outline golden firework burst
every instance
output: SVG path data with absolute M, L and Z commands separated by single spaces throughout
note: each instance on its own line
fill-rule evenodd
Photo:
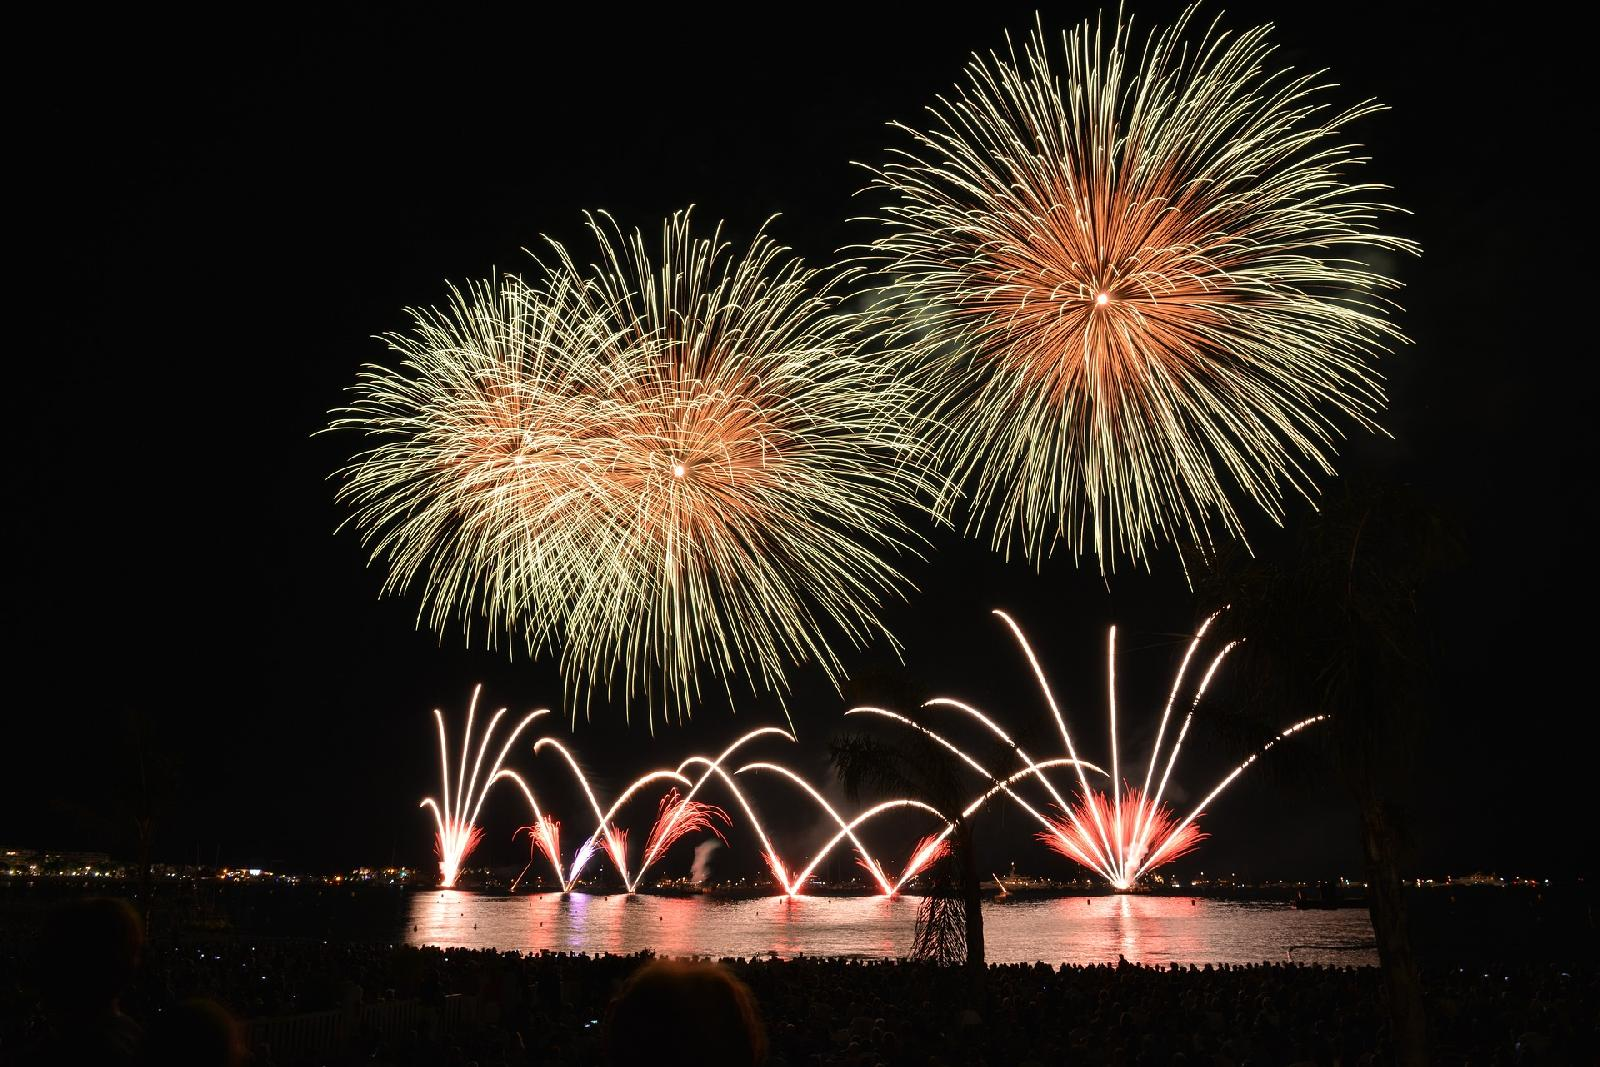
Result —
M 696 237 L 684 212 L 667 221 L 655 256 L 638 230 L 627 235 L 606 215 L 589 219 L 599 263 L 583 268 L 558 244 L 533 283 L 509 277 L 456 292 L 446 310 L 414 312 L 413 330 L 386 338 L 402 358 L 399 367 L 367 367 L 333 425 L 363 431 L 376 442 L 343 471 L 340 496 L 354 506 L 353 521 L 389 573 L 385 590 L 419 589 L 422 623 L 442 632 L 458 625 L 493 642 L 508 632 L 535 650 L 558 646 L 568 682 L 586 697 L 598 691 L 680 715 L 693 703 L 706 673 L 731 697 L 735 688 L 782 694 L 792 665 L 810 661 L 838 679 L 837 639 L 856 645 L 886 637 L 877 609 L 907 588 L 892 559 L 916 541 L 906 523 L 911 498 L 924 486 L 914 392 L 892 357 L 870 347 L 871 323 L 841 307 L 857 275 L 809 270 L 763 233 L 737 254 L 719 235 Z
M 1410 241 L 1379 232 L 1378 223 L 1397 210 L 1372 198 L 1383 187 L 1354 179 L 1361 158 L 1340 131 L 1378 107 L 1370 101 L 1336 112 L 1319 78 L 1272 68 L 1267 26 L 1232 37 L 1213 26 L 1189 41 L 1193 9 L 1137 46 L 1126 24 L 1109 33 L 1086 21 L 1052 48 L 1037 24 L 1021 48 L 972 58 L 961 86 L 930 108 L 927 129 L 902 128 L 913 141 L 874 173 L 885 231 L 869 250 L 899 307 L 898 341 L 920 352 L 919 366 L 941 401 L 935 450 L 948 475 L 938 508 L 948 516 L 966 496 L 968 529 L 986 528 L 997 550 L 1019 545 L 1037 563 L 1063 542 L 1076 557 L 1090 551 L 1106 572 L 1123 556 L 1145 565 L 1159 544 L 1181 538 L 1205 549 L 1217 528 L 1244 537 L 1238 503 L 1248 499 L 1278 522 L 1289 493 L 1313 494 L 1346 424 L 1375 429 L 1386 398 L 1376 359 L 1402 340 L 1385 293 L 1399 285 L 1380 268 L 1390 253 L 1417 251 Z

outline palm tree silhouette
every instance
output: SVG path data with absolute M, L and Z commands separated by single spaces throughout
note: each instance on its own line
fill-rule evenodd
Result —
M 1229 713 L 1235 725 L 1255 734 L 1287 713 L 1329 715 L 1325 728 L 1307 735 L 1307 745 L 1325 773 L 1347 793 L 1359 817 L 1372 922 L 1386 986 L 1398 1061 L 1409 1065 L 1429 1062 L 1423 1001 L 1417 965 L 1409 937 L 1401 883 L 1402 797 L 1411 775 L 1423 720 L 1427 646 L 1420 603 L 1426 579 L 1458 553 L 1457 541 L 1444 522 L 1413 490 L 1368 473 L 1346 477 L 1323 501 L 1319 511 L 1254 556 L 1238 549 L 1220 556 L 1198 582 L 1206 612 L 1227 606 L 1218 624 L 1241 640 L 1232 674 L 1241 690 Z
M 955 826 L 949 840 L 957 890 L 963 911 L 967 970 L 980 977 L 986 965 L 979 876 L 974 841 L 974 816 L 962 815 L 971 798 L 970 772 L 966 772 L 948 751 L 918 731 L 896 732 L 892 741 L 868 729 L 857 729 L 838 734 L 830 744 L 830 762 L 845 793 L 854 803 L 866 796 L 916 799 L 937 809 Z M 872 697 L 891 706 L 915 707 L 921 699 L 907 699 L 906 686 L 888 683 L 891 692 L 884 692 L 884 678 L 872 678 Z

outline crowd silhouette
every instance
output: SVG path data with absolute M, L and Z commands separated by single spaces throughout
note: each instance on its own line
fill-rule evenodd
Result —
M 1353 1065 L 1391 1061 L 1377 971 L 1279 963 L 1244 966 L 994 965 L 977 988 L 965 970 L 912 961 L 820 958 L 683 961 L 637 956 L 499 952 L 289 939 L 145 944 L 137 914 L 122 901 L 94 898 L 61 907 L 35 938 L 8 934 L 0 946 L 0 1064 L 173 1064 L 299 1067 L 303 1064 L 480 1067 L 609 1064 L 771 1065 L 775 1067 L 1076 1064 L 1147 1065 Z M 1596 970 L 1542 965 L 1487 972 L 1458 969 L 1427 975 L 1429 1022 L 1437 1062 L 1481 1065 L 1596 1062 L 1600 991 Z M 406 1027 L 354 1026 L 333 1049 L 299 1055 L 271 1047 L 261 1021 L 329 1011 L 359 1019 L 363 1005 L 417 1005 Z M 443 1008 L 457 997 L 472 1009 L 452 1015 Z

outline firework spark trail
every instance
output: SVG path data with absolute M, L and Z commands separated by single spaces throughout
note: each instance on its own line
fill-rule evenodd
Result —
M 1085 764 L 1080 761 L 1059 705 L 1031 645 L 1020 627 L 1010 615 L 996 608 L 992 613 L 1000 618 L 1011 631 L 1026 657 L 1056 722 L 1070 758 L 1077 762 L 1076 767 L 1082 795 L 1086 796 L 1091 792 L 1084 769 Z M 1102 827 L 1097 825 L 1107 858 L 1110 852 L 1109 841 Z M 1078 824 L 1077 815 L 1070 806 L 1063 805 L 1074 825 Z
M 585 839 L 575 855 L 570 869 L 572 873 L 567 881 L 563 883 L 563 892 L 570 892 L 573 884 L 577 882 L 578 874 L 586 865 L 600 845 L 598 831 Z
M 962 815 L 969 815 L 995 794 L 1003 793 L 1045 827 L 1038 837 L 1056 851 L 1096 872 L 1118 890 L 1130 888 L 1147 872 L 1186 853 L 1205 837 L 1193 824 L 1205 808 L 1258 757 L 1282 739 L 1324 718 L 1317 716 L 1292 725 L 1231 772 L 1185 817 L 1178 821 L 1161 801 L 1196 711 L 1221 666 L 1238 642 L 1230 642 L 1214 656 L 1203 676 L 1167 757 L 1157 792 L 1151 797 L 1147 786 L 1160 757 L 1171 712 L 1198 646 L 1217 615 L 1207 618 L 1190 643 L 1181 662 L 1162 715 L 1142 788 L 1121 782 L 1115 694 L 1115 626 L 1108 633 L 1108 711 L 1112 753 L 1111 796 L 1089 789 L 1085 769 L 1106 772 L 1079 759 L 1062 713 L 1036 654 L 1018 624 L 1006 613 L 996 610 L 1016 639 L 1053 714 L 1069 754 L 1065 759 L 1035 762 L 996 723 L 971 706 L 949 698 L 935 698 L 923 706 L 952 707 L 971 715 L 1011 748 L 1026 765 L 1003 780 L 954 743 L 909 717 L 878 707 L 859 707 L 846 712 L 877 715 L 902 723 L 937 741 L 993 784 Z M 1043 814 L 1009 787 L 1018 780 L 1030 776 L 1043 783 L 1056 802 L 1057 816 Z M 1075 802 L 1068 803 L 1043 772 L 1045 766 L 1073 765 L 1081 786 Z M 953 824 L 935 838 L 941 841 L 953 830 Z
M 951 854 L 951 849 L 945 837 L 938 834 L 926 835 L 918 841 L 906 863 L 902 873 L 902 883 L 909 881 L 928 869 L 936 863 Z
M 464 861 L 478 848 L 484 836 L 483 828 L 474 825 L 449 822 L 445 831 L 436 831 L 434 839 L 434 854 L 440 860 L 441 887 L 453 889 Z
M 1125 842 L 1117 737 L 1116 703 L 1115 650 L 1116 627 L 1112 624 L 1108 631 L 1107 654 L 1107 687 L 1108 695 L 1109 735 L 1112 760 L 1111 780 L 1113 793 L 1112 812 L 1114 823 L 1114 835 L 1119 851 L 1117 858 L 1119 875 L 1125 877 L 1126 871 L 1126 857 L 1122 850 Z M 1101 809 L 1095 807 L 1097 824 L 1105 825 L 1098 817 Z
M 1328 715 L 1315 715 L 1290 725 L 1225 776 L 1177 826 L 1173 832 L 1174 836 L 1182 834 L 1215 798 L 1219 795 L 1246 769 L 1280 741 L 1314 724 L 1329 719 Z M 1149 858 L 1134 874 L 1135 880 L 1169 858 L 1165 853 L 1165 843 L 1153 850 Z
M 527 827 L 531 844 L 541 852 L 559 869 L 561 853 L 560 848 L 560 822 L 547 815 L 541 818 L 536 829 L 532 826 Z
M 993 784 L 986 790 L 973 799 L 961 813 L 963 818 L 969 818 L 991 799 L 1002 792 L 1008 792 L 1007 787 L 1028 776 L 1038 774 L 1041 770 L 1071 765 L 1076 761 L 1065 758 L 1057 758 L 1038 762 L 1034 765 L 1015 772 L 1006 778 Z M 936 842 L 943 843 L 955 829 L 955 822 L 947 822 L 945 827 L 933 837 Z M 908 879 L 903 878 L 893 887 L 898 893 Z M 1052 825 L 1047 818 L 1043 820 L 1046 826 Z
M 331 427 L 362 433 L 368 445 L 339 474 L 339 494 L 375 563 L 386 567 L 385 594 L 419 594 L 418 625 L 488 643 L 523 643 L 534 655 L 557 647 L 576 713 L 598 690 L 654 713 L 687 714 L 704 679 L 733 697 L 735 686 L 783 694 L 794 663 L 817 664 L 837 682 L 841 649 L 889 639 L 879 612 L 910 589 L 893 559 L 923 543 L 904 518 L 929 480 L 920 424 L 920 387 L 899 370 L 906 353 L 874 345 L 875 318 L 848 310 L 860 271 L 811 271 L 762 231 L 742 250 L 723 240 L 719 226 L 698 237 L 686 211 L 667 219 L 653 253 L 642 231 L 625 232 L 607 215 L 588 217 L 597 264 L 582 267 L 555 241 L 529 282 L 511 276 L 455 291 L 444 309 L 415 311 L 411 330 L 386 337 L 398 367 L 366 366 Z
M 882 865 L 854 832 L 859 826 L 885 811 L 909 808 L 924 810 L 943 818 L 937 810 L 919 801 L 900 799 L 883 802 L 847 821 L 811 784 L 791 769 L 772 763 L 761 761 L 739 768 L 735 774 L 755 770 L 775 772 L 801 787 L 833 820 L 840 829 L 812 857 L 806 866 L 796 875 L 791 877 L 756 810 L 731 776 L 715 761 L 695 755 L 680 765 L 680 770 L 692 764 L 706 765 L 708 774 L 716 773 L 728 787 L 745 813 L 762 846 L 762 855 L 782 891 L 789 897 L 799 896 L 812 873 L 830 853 L 847 839 L 857 851 L 859 864 L 872 875 L 884 895 L 894 895 L 909 878 L 903 875 L 897 883 L 891 883 L 884 872 Z M 946 835 L 954 825 L 946 823 Z
M 1381 185 L 1357 182 L 1351 172 L 1366 161 L 1342 130 L 1380 107 L 1370 101 L 1336 112 L 1330 84 L 1273 67 L 1267 26 L 1230 36 L 1213 27 L 1188 44 L 1192 7 L 1169 28 L 1137 40 L 1123 23 L 1107 34 L 1087 20 L 1052 47 L 1038 24 L 1019 48 L 972 57 L 962 82 L 928 109 L 929 121 L 872 174 L 883 233 L 865 253 L 886 278 L 885 301 L 896 308 L 889 339 L 916 352 L 935 404 L 933 451 L 947 466 L 937 507 L 948 518 L 967 499 L 967 528 L 1038 563 L 1063 542 L 1076 558 L 1091 551 L 1106 572 L 1122 557 L 1144 566 L 1162 542 L 1210 545 L 1217 530 L 1243 538 L 1240 498 L 1280 522 L 1291 495 L 1312 497 L 1348 424 L 1374 431 L 1386 398 L 1378 361 L 1406 339 L 1391 320 L 1398 282 L 1362 262 L 1418 249 L 1378 228 L 1400 210 L 1375 199 Z
M 790 876 L 758 813 L 733 778 L 717 762 L 702 756 L 692 756 L 679 766 L 680 771 L 696 763 L 719 776 L 744 811 L 761 844 L 763 856 L 785 896 L 799 896 L 810 875 L 833 850 L 848 839 L 856 849 L 863 867 L 873 875 L 884 895 L 897 894 L 917 872 L 903 873 L 893 884 L 889 884 L 882 865 L 855 835 L 854 829 L 884 811 L 912 807 L 938 814 L 935 809 L 911 800 L 891 800 L 846 821 L 808 785 L 806 791 L 833 819 L 840 829 L 811 859 L 801 873 L 794 877 Z M 962 813 L 968 818 L 996 794 L 1022 778 L 1050 768 L 1065 766 L 1073 762 L 1066 759 L 1052 759 L 1039 762 L 1014 773 L 975 798 Z M 793 770 L 772 764 L 753 764 L 739 770 L 772 770 L 796 782 L 804 782 Z M 932 838 L 942 844 L 954 828 L 954 824 L 946 821 L 944 828 Z
M 732 819 L 722 808 L 682 796 L 674 787 L 664 795 L 658 805 L 658 817 L 646 837 L 645 856 L 651 856 L 664 853 L 678 840 L 687 834 L 699 831 L 708 831 L 724 844 L 728 843 L 721 829 L 716 824 L 719 819 L 726 826 L 732 826 Z M 646 868 L 642 863 L 631 888 L 635 889 Z
M 620 829 L 609 823 L 604 826 L 604 833 L 601 840 L 606 853 L 627 883 L 627 841 L 629 830 Z
M 789 896 L 798 896 L 817 867 L 840 844 L 848 839 L 856 850 L 861 864 L 873 877 L 884 895 L 894 895 L 913 874 L 903 874 L 897 882 L 891 883 L 881 864 L 854 832 L 860 825 L 885 811 L 909 808 L 924 810 L 944 818 L 936 809 L 917 801 L 900 799 L 884 802 L 847 821 L 809 782 L 789 768 L 762 760 L 740 767 L 734 774 L 742 774 L 751 771 L 765 771 L 777 774 L 798 785 L 840 828 L 798 874 L 791 877 L 756 810 L 735 780 L 720 764 L 749 734 L 714 760 L 701 756 L 690 756 L 679 767 L 680 772 L 695 764 L 706 767 L 701 782 L 714 773 L 726 784 L 745 813 L 762 846 L 762 854 L 782 891 Z M 947 822 L 944 834 L 937 835 L 940 842 L 954 826 Z M 765 728 L 785 735 L 793 739 L 786 731 Z
M 530 843 L 529 861 L 509 887 L 513 893 L 522 882 L 533 865 L 535 857 L 543 854 L 555 868 L 558 881 L 565 885 L 561 875 L 561 867 L 559 839 L 560 822 L 549 816 L 537 814 L 536 806 L 535 823 L 519 827 L 512 833 L 513 840 L 524 831 L 529 835 Z
M 548 857 L 553 867 L 557 881 L 566 892 L 570 887 L 562 868 L 559 846 L 559 822 L 543 812 L 531 787 L 521 775 L 509 769 L 501 769 L 491 779 L 491 784 L 502 777 L 511 781 L 520 789 L 531 808 L 533 821 L 526 829 L 530 832 L 530 860 L 513 884 L 513 888 L 524 878 L 532 864 L 532 848 L 536 847 Z M 534 837 L 534 827 L 539 828 L 539 837 Z
M 433 798 L 424 798 L 418 806 L 432 809 L 436 824 L 436 849 L 440 862 L 441 886 L 454 887 L 465 860 L 481 841 L 483 834 L 475 823 L 491 787 L 501 776 L 502 765 L 516 739 L 529 724 L 549 709 L 541 709 L 528 713 L 516 726 L 497 755 L 482 789 L 478 790 L 478 780 L 489 744 L 497 725 L 508 709 L 501 708 L 494 714 L 482 737 L 469 779 L 467 775 L 467 752 L 471 748 L 476 707 L 482 689 L 481 685 L 474 688 L 462 743 L 455 795 L 451 793 L 449 752 L 442 712 L 435 708 L 442 771 L 443 805 Z
M 626 860 L 626 830 L 619 831 L 612 823 L 616 813 L 638 791 L 651 783 L 664 780 L 686 787 L 690 786 L 688 779 L 677 771 L 662 769 L 651 771 L 633 780 L 606 810 L 602 809 L 586 774 L 566 746 L 553 737 L 542 737 L 535 742 L 534 754 L 549 746 L 561 755 L 577 780 L 588 801 L 597 821 L 596 827 L 575 858 L 564 882 L 564 891 L 568 891 L 578 880 L 586 863 L 593 853 L 597 838 L 602 840 L 606 853 L 610 856 L 626 886 L 632 891 Z
M 1142 795 L 1149 795 L 1150 783 L 1172 711 L 1193 657 L 1212 624 L 1221 615 L 1220 610 L 1208 616 L 1191 640 L 1174 678 L 1174 682 L 1164 707 L 1151 753 L 1146 776 L 1141 789 Z M 1220 656 L 1207 675 L 1206 683 L 1220 662 Z M 1202 695 L 1207 685 L 1203 683 L 1200 690 Z M 1198 704 L 1198 694 L 1194 703 Z
M 789 889 L 790 895 L 796 895 L 823 858 L 843 839 L 848 838 L 868 864 L 885 895 L 892 893 L 892 888 L 880 865 L 854 831 L 862 822 L 883 811 L 901 807 L 915 807 L 932 812 L 942 818 L 942 814 L 930 806 L 917 801 L 907 800 L 887 801 L 847 822 L 816 788 L 794 771 L 782 765 L 760 761 L 738 768 L 737 775 L 759 769 L 779 774 L 798 786 L 812 798 L 839 826 L 839 831 L 791 883 Z
M 963 712 L 974 718 L 995 734 L 1015 752 L 1034 773 L 1036 778 L 1060 805 L 1065 806 L 1066 802 L 1052 781 L 1037 768 L 1041 767 L 993 720 L 978 709 L 966 703 L 951 698 L 939 697 L 926 701 L 922 707 L 949 707 Z M 1088 767 L 1102 774 L 1107 773 L 1101 768 L 1089 763 Z
M 777 853 L 769 848 L 763 851 L 762 857 L 774 879 L 784 888 L 785 895 L 792 898 L 798 894 L 791 889 L 788 873 Z
M 790 895 L 797 895 L 826 857 L 845 840 L 849 839 L 865 861 L 865 865 L 873 874 L 883 895 L 889 896 L 898 891 L 898 884 L 890 882 L 883 871 L 882 866 L 859 839 L 855 832 L 863 824 L 888 811 L 907 809 L 926 811 L 941 819 L 946 817 L 934 807 L 918 800 L 901 798 L 879 802 L 846 822 L 841 819 L 840 829 L 817 851 L 809 862 L 793 879 Z
M 994 733 L 1016 753 L 1052 797 L 1058 807 L 1064 810 L 1071 810 L 1070 806 L 1049 777 L 1044 774 L 1037 763 L 1001 728 L 989 717 L 970 705 L 952 698 L 940 697 L 925 702 L 924 707 L 944 706 L 954 708 L 972 716 Z M 1103 774 L 1107 773 L 1104 769 L 1090 763 L 1082 763 L 1081 766 Z M 1073 758 L 1063 761 L 1046 761 L 1078 764 L 1077 760 Z M 1016 779 L 1007 779 L 1008 784 Z
M 867 714 L 887 718 L 904 724 L 924 734 L 950 751 L 989 781 L 999 783 L 998 788 L 1038 821 L 1047 826 L 1051 825 L 1048 817 L 1011 789 L 1009 779 L 1000 779 L 968 753 L 936 732 L 908 717 L 887 709 L 871 706 L 862 706 L 847 710 L 846 715 Z M 1102 773 L 1106 773 L 1102 769 L 1078 760 L 1075 754 L 1069 760 L 1077 767 L 1081 778 L 1085 765 Z M 1104 872 L 1108 878 L 1112 877 L 1108 869 Z
M 1147 812 L 1146 824 L 1154 820 L 1157 812 L 1164 811 L 1162 801 L 1170 775 L 1199 704 L 1224 660 L 1238 645 L 1238 641 L 1230 641 L 1213 659 L 1203 677 L 1169 755 L 1157 790 Z M 1135 837 L 1135 846 L 1141 853 L 1149 845 L 1152 835 L 1147 824 L 1146 833 Z M 1152 768 L 1160 751 L 1161 735 L 1158 731 L 1156 744 L 1152 750 L 1151 763 Z M 1187 654 L 1184 663 L 1185 668 L 1189 660 Z
M 1100 791 L 1077 801 L 1079 819 L 1074 824 L 1063 818 L 1052 820 L 1052 831 L 1036 833 L 1036 838 L 1064 856 L 1088 867 L 1096 866 L 1087 858 L 1095 853 L 1095 843 L 1078 832 L 1078 828 L 1084 821 L 1115 822 L 1120 832 L 1148 824 L 1153 839 L 1161 843 L 1161 863 L 1170 862 L 1192 850 L 1206 836 L 1190 823 L 1179 830 L 1169 809 L 1149 803 L 1137 787 L 1132 786 L 1119 798 L 1108 798 Z M 1112 883 L 1118 888 L 1129 888 L 1141 868 L 1147 843 L 1138 831 L 1116 838 L 1115 869 L 1118 873 Z M 1120 820 L 1109 808 L 1118 803 L 1125 810 Z
M 722 765 L 732 754 L 751 741 L 769 734 L 781 736 L 793 743 L 797 739 L 790 731 L 770 725 L 751 731 L 736 739 L 713 760 L 694 755 L 678 766 L 677 771 L 681 774 L 693 763 L 704 763 L 706 768 L 684 797 L 685 805 L 698 803 L 695 799 L 700 789 L 714 772 L 720 771 Z M 634 890 L 661 853 L 665 851 L 666 845 L 657 846 L 653 829 L 630 890 Z M 663 833 L 672 833 L 667 845 L 681 835 L 673 832 L 675 823 L 686 814 L 697 809 L 686 806 L 675 810 Z
M 730 774 L 720 765 L 720 761 L 701 756 L 691 756 L 679 766 L 680 771 L 691 765 L 700 764 L 707 767 L 707 774 L 716 774 L 729 789 L 746 815 L 762 846 L 762 854 L 784 894 L 793 896 L 787 873 L 756 811 Z

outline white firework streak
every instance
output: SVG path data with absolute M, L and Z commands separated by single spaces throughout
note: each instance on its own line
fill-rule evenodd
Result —
M 547 709 L 540 709 L 529 713 L 520 721 L 498 753 L 481 791 L 476 786 L 489 743 L 499 721 L 508 709 L 502 708 L 495 713 L 483 735 L 469 780 L 466 771 L 467 753 L 471 746 L 476 707 L 482 688 L 481 684 L 474 688 L 462 743 L 455 796 L 451 794 L 449 756 L 442 711 L 435 709 L 442 772 L 443 804 L 430 797 L 422 800 L 418 806 L 431 808 L 436 822 L 440 862 L 441 885 L 452 888 L 459 876 L 460 866 L 477 842 L 476 821 L 489 790 L 500 777 L 501 768 L 515 740 L 530 723 L 540 716 L 549 713 Z
M 623 845 L 612 822 L 618 810 L 642 788 L 650 783 L 664 780 L 690 787 L 689 779 L 677 771 L 662 769 L 651 771 L 633 780 L 613 802 L 610 808 L 603 810 L 586 775 L 571 752 L 557 738 L 543 737 L 534 744 L 535 755 L 546 746 L 556 750 L 564 759 L 578 781 L 597 820 L 596 827 L 577 854 L 563 884 L 563 890 L 569 892 L 580 876 L 598 841 L 603 839 L 625 885 L 632 891 Z
M 1159 842 L 1152 841 L 1158 821 L 1167 819 L 1160 805 L 1196 710 L 1226 658 L 1239 644 L 1231 641 L 1211 659 L 1169 750 L 1154 797 L 1148 789 L 1162 755 L 1171 715 L 1194 656 L 1219 612 L 1208 617 L 1191 640 L 1181 662 L 1163 711 L 1142 787 L 1124 805 L 1115 695 L 1115 626 L 1111 627 L 1108 642 L 1108 672 L 1112 797 L 1108 814 L 1089 786 L 1085 771 L 1108 772 L 1080 758 L 1044 669 L 1020 626 L 1005 612 L 996 610 L 1019 644 L 1056 723 L 1068 753 L 1063 759 L 1036 762 L 993 720 L 973 706 L 945 696 L 928 700 L 923 707 L 951 707 L 972 717 L 1013 750 L 1026 766 L 1006 777 L 998 776 L 952 741 L 923 724 L 889 709 L 867 706 L 850 709 L 846 714 L 870 714 L 899 722 L 936 741 L 992 784 L 969 811 L 1002 793 L 1040 823 L 1063 851 L 1119 889 L 1127 889 L 1165 860 L 1175 857 L 1175 845 L 1201 814 L 1241 773 L 1279 741 L 1327 717 L 1317 715 L 1291 725 L 1225 776 L 1186 816 L 1165 830 Z M 1076 834 L 1065 834 L 1062 822 L 1051 819 L 1010 787 L 1029 775 L 1043 784 Z M 1071 804 L 1043 772 L 1045 767 L 1073 765 L 1079 779 L 1079 804 Z M 1131 805 L 1135 809 L 1126 816 L 1122 808 Z
M 490 738 L 505 709 L 496 714 L 479 746 L 470 777 L 466 769 L 477 697 L 475 690 L 453 798 L 441 714 L 438 718 L 445 796 L 442 807 L 430 797 L 422 803 L 435 811 L 443 857 L 454 857 L 454 867 L 440 866 L 448 885 L 477 838 L 474 824 L 488 790 L 501 779 L 511 780 L 522 791 L 533 812 L 534 843 L 550 857 L 563 891 L 570 891 L 599 846 L 611 854 L 627 892 L 636 892 L 648 871 L 671 844 L 672 832 L 706 784 L 714 779 L 725 785 L 749 820 L 780 891 L 798 897 L 822 861 L 848 840 L 884 895 L 897 894 L 955 829 L 956 821 L 924 801 L 904 797 L 883 800 L 847 819 L 803 775 L 781 764 L 763 760 L 747 763 L 730 774 L 723 764 L 745 746 L 770 734 L 794 743 L 794 733 L 777 726 L 760 727 L 737 738 L 717 756 L 691 755 L 674 770 L 656 769 L 633 780 L 608 808 L 603 808 L 575 755 L 555 737 L 541 737 L 534 745 L 535 754 L 549 746 L 561 756 L 580 785 L 595 819 L 595 828 L 580 845 L 569 868 L 563 871 L 554 828 L 526 779 L 501 765 L 518 734 L 545 709 L 528 714 L 502 747 L 481 790 L 478 783 Z M 984 779 L 986 786 L 959 814 L 967 819 L 996 796 L 1004 795 L 1045 828 L 1040 838 L 1123 890 L 1203 837 L 1191 829 L 1196 819 L 1257 759 L 1281 740 L 1328 718 L 1319 714 L 1292 724 L 1224 776 L 1186 816 L 1175 822 L 1161 804 L 1199 705 L 1237 641 L 1229 642 L 1211 658 L 1171 744 L 1165 745 L 1172 715 L 1193 661 L 1217 615 L 1208 616 L 1187 646 L 1165 703 L 1141 788 L 1129 786 L 1124 800 L 1115 697 L 1115 627 L 1107 644 L 1112 759 L 1110 772 L 1080 757 L 1058 702 L 1034 650 L 1018 624 L 1006 613 L 996 610 L 1019 644 L 1061 735 L 1067 755 L 1038 761 L 993 719 L 974 706 L 946 696 L 930 699 L 922 707 L 950 708 L 975 721 L 1009 748 L 1024 765 L 1001 776 L 940 732 L 903 714 L 873 705 L 851 708 L 845 715 L 871 715 L 909 726 L 948 751 Z M 735 778 L 755 771 L 773 774 L 800 788 L 837 826 L 835 834 L 792 875 L 753 803 Z M 894 880 L 856 831 L 888 811 L 923 811 L 944 821 L 943 829 L 925 838 Z M 646 786 L 659 781 L 683 786 L 688 791 L 660 819 L 635 872 L 628 867 L 625 838 L 613 821 L 624 805 Z M 1012 788 L 1026 778 L 1040 783 L 1064 816 L 1054 820 Z M 1080 786 L 1074 805 L 1044 771 L 1071 766 Z M 1111 805 L 1088 786 L 1088 770 L 1113 778 Z M 1149 791 L 1158 763 L 1163 767 L 1154 794 Z M 684 772 L 701 769 L 693 782 Z

